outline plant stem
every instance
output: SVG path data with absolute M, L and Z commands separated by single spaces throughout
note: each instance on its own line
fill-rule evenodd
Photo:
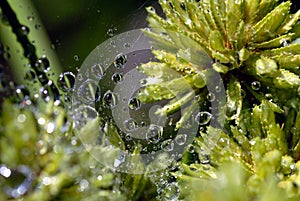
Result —
M 35 72 L 41 85 L 46 85 L 50 79 L 55 80 L 57 79 L 60 72 L 60 65 L 53 49 L 51 49 L 51 44 L 45 31 L 42 27 L 38 15 L 30 1 L 31 0 L 21 0 L 17 2 L 4 0 L 0 0 L 0 7 L 10 27 L 2 24 L 0 26 L 0 36 L 3 42 L 9 47 L 11 56 L 9 62 L 15 77 L 15 81 L 19 84 L 24 84 L 24 76 L 29 69 L 28 66 Z M 51 69 L 48 73 L 40 69 L 36 65 L 39 57 L 46 57 L 49 61 Z M 52 84 L 51 88 L 54 94 L 60 94 L 56 86 Z M 36 83 L 33 87 L 32 81 L 28 87 L 30 91 L 37 87 Z M 23 49 L 23 55 L 20 55 L 20 50 Z M 24 56 L 28 60 L 28 64 L 24 58 Z M 12 31 L 14 35 L 11 34 Z

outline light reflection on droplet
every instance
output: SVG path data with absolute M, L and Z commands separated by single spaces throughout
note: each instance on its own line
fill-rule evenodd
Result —
M 11 176 L 11 172 L 12 173 L 10 169 L 5 166 L 1 166 L 0 169 L 0 174 L 5 177 L 7 178 Z
M 121 53 L 117 55 L 114 60 L 114 65 L 117 69 L 118 68 L 124 67 L 124 66 L 127 62 L 127 56 Z
M 195 122 L 202 126 L 205 125 L 211 120 L 212 116 L 209 112 L 205 111 L 203 112 L 199 112 L 195 117 Z

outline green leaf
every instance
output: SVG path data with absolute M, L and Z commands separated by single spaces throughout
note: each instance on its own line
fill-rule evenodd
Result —
M 229 0 L 226 4 L 226 14 L 227 12 L 226 19 L 226 29 L 228 37 L 229 40 L 232 46 L 235 47 L 237 42 L 238 42 L 237 38 L 238 36 L 236 33 L 241 22 L 243 18 L 242 7 L 242 1 Z
M 241 86 L 239 82 L 236 78 L 232 76 L 228 83 L 226 92 L 227 100 L 226 107 L 227 105 L 227 119 L 232 120 L 238 118 L 241 112 L 242 106 L 242 105 Z
M 290 33 L 285 35 L 284 35 L 271 40 L 260 43 L 249 43 L 250 46 L 254 48 L 269 49 L 275 48 L 279 47 L 284 46 L 284 43 L 289 43 L 287 42 L 291 41 L 295 34 L 294 33 Z
M 290 31 L 293 27 L 298 21 L 300 17 L 300 11 L 299 9 L 296 13 L 288 16 L 287 19 L 279 29 L 277 30 L 277 34 L 280 35 L 285 34 Z
M 266 50 L 261 52 L 261 55 L 266 56 L 272 57 L 277 56 L 289 56 L 293 55 L 300 54 L 300 43 L 295 43 L 297 44 L 291 44 L 287 46 L 279 48 L 272 49 L 270 50 Z
M 280 69 L 280 74 L 274 78 L 274 83 L 276 87 L 284 89 L 296 87 L 298 88 L 300 85 L 300 80 L 299 76 L 289 71 L 284 69 Z
M 125 150 L 125 144 L 120 136 L 118 131 L 115 125 L 110 122 L 106 122 L 104 127 L 104 131 L 110 144 L 121 149 L 121 150 Z
M 274 76 L 276 73 L 277 75 L 278 67 L 275 61 L 272 59 L 266 57 L 262 57 L 256 61 L 255 64 L 255 70 L 257 74 L 261 76 L 265 75 L 270 76 Z
M 210 44 L 210 48 L 216 51 L 220 51 L 221 52 L 225 51 L 224 40 L 219 31 L 212 31 L 210 34 L 209 38 Z
M 254 25 L 252 33 L 250 35 L 250 40 L 257 43 L 260 42 L 267 40 L 276 36 L 276 32 L 279 27 L 285 19 L 287 17 L 291 3 L 289 2 L 283 2 L 268 14 L 260 21 L 255 25 Z
M 226 39 L 225 23 L 224 25 L 221 14 L 223 13 L 216 8 L 219 8 L 220 4 L 219 1 L 211 0 L 209 1 L 210 7 L 210 8 L 212 16 L 214 22 L 216 27 L 216 32 L 217 30 L 220 34 L 220 39 L 223 39 L 224 42 Z M 222 3 L 221 4 L 222 6 Z M 227 4 L 228 6 L 228 3 Z
M 282 56 L 280 55 L 272 57 L 272 59 L 277 60 L 275 61 L 279 64 L 280 68 L 283 68 L 291 71 L 292 72 L 299 72 L 300 60 L 300 55 L 298 54 L 296 55 L 288 55 Z
M 249 23 L 254 19 L 257 14 L 258 10 L 259 4 L 261 0 L 245 0 L 244 3 L 245 1 L 244 13 L 245 17 L 245 21 Z

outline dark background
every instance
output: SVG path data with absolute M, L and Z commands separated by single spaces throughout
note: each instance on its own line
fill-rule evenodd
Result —
M 147 26 L 146 19 L 147 14 L 144 8 L 150 5 L 158 7 L 157 0 L 53 0 L 49 1 L 39 0 L 32 0 L 39 14 L 45 28 L 54 46 L 61 63 L 64 70 L 73 71 L 80 66 L 89 53 L 97 46 L 114 34 L 114 35 L 134 29 L 145 27 Z

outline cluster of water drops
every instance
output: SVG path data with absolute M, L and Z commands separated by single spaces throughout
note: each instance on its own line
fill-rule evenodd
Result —
M 144 163 L 149 164 L 154 161 L 161 155 L 167 154 L 173 161 L 181 157 L 186 145 L 190 142 L 197 133 L 198 127 L 209 123 L 211 116 L 209 113 L 195 113 L 190 125 L 175 131 L 176 122 L 178 121 L 183 113 L 179 111 L 171 115 L 166 116 L 157 114 L 156 111 L 164 106 L 168 101 L 164 101 L 151 103 L 144 103 L 136 97 L 147 84 L 141 81 L 146 80 L 147 76 L 136 69 L 140 64 L 155 60 L 151 52 L 151 46 L 140 30 L 136 30 L 131 32 L 122 34 L 111 38 L 96 48 L 87 58 L 83 63 L 76 77 L 72 99 L 72 115 L 76 129 L 83 128 L 91 119 L 100 118 L 98 136 L 92 136 L 93 140 L 89 137 L 81 136 L 80 137 L 86 147 L 94 147 L 99 145 L 117 148 L 124 143 L 126 150 L 120 152 L 114 160 L 112 167 L 117 169 L 126 168 L 133 165 L 125 163 L 131 158 L 131 153 L 138 147 Z M 95 139 L 104 139 L 111 128 L 122 140 L 118 143 L 107 140 L 103 143 Z M 100 159 L 100 156 L 93 156 Z
M 19 165 L 16 169 L 12 169 L 3 164 L 0 164 L 0 176 L 5 178 L 5 184 L 4 186 L 0 185 L 3 189 L 2 190 L 10 197 L 15 198 L 19 198 L 29 191 L 32 187 L 32 183 L 34 179 L 34 175 L 32 171 L 28 168 L 28 166 L 23 165 Z

